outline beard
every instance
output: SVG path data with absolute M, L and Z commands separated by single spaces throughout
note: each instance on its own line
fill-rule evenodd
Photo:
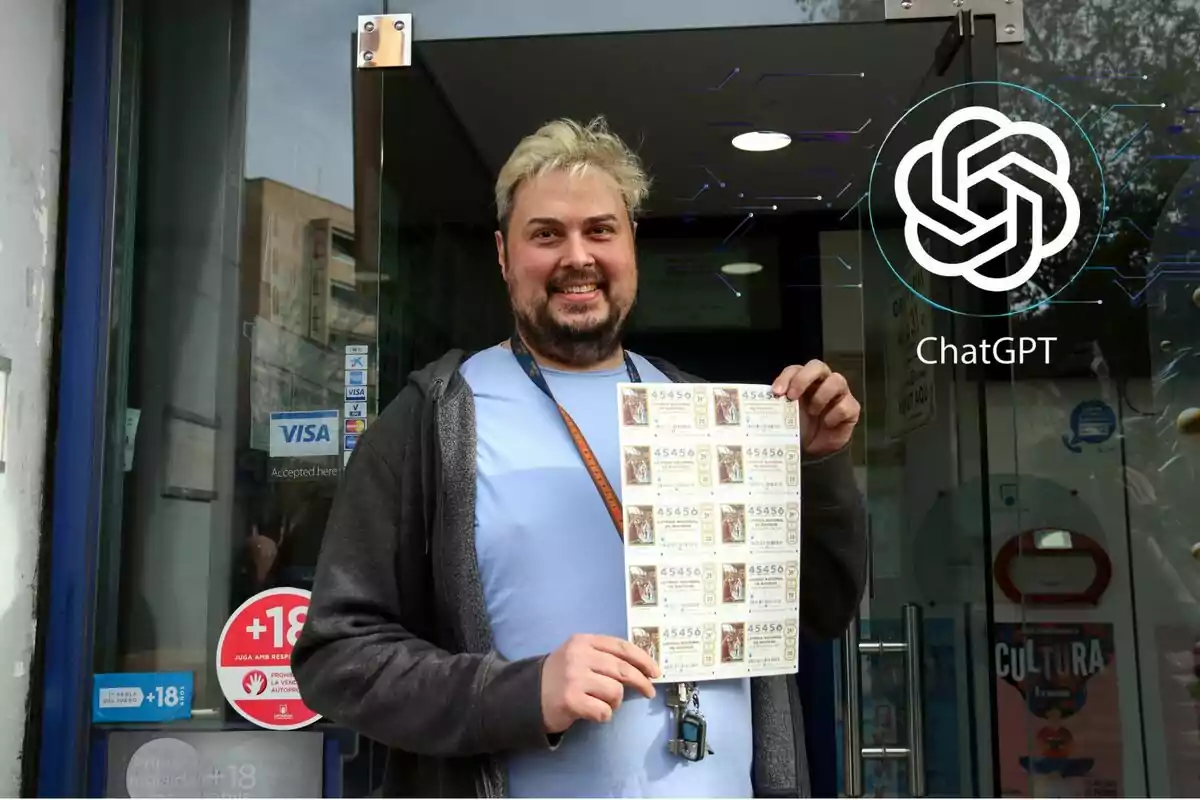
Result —
M 597 274 L 571 270 L 556 275 L 548 287 L 546 296 L 540 298 L 528 307 L 522 308 L 513 299 L 512 308 L 518 332 L 528 347 L 547 358 L 571 367 L 585 368 L 602 361 L 613 355 L 621 343 L 631 307 L 621 308 L 608 293 L 606 285 Z M 551 300 L 556 294 L 555 285 L 567 282 L 595 281 L 606 301 L 608 310 L 603 319 L 574 322 L 565 322 L 555 317 L 550 307 Z M 568 305 L 566 311 L 570 314 L 584 309 Z

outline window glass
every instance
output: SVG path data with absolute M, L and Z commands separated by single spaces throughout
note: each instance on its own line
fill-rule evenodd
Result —
M 1200 578 L 1195 558 L 1198 316 L 1200 15 L 1193 2 L 1019 3 L 1021 15 L 896 19 L 903 4 L 859 0 L 575 4 L 529 0 L 518 14 L 494 3 L 373 0 L 130 0 L 121 95 L 112 342 L 97 624 L 96 671 L 193 671 L 199 725 L 239 726 L 213 676 L 214 646 L 229 612 L 257 590 L 310 586 L 325 522 L 347 451 L 350 355 L 366 357 L 354 394 L 368 427 L 412 371 L 452 348 L 482 349 L 508 335 L 512 320 L 494 249 L 493 177 L 518 139 L 552 117 L 604 115 L 645 157 L 655 185 L 638 237 L 641 292 L 628 343 L 710 379 L 767 382 L 783 365 L 820 357 L 846 376 L 865 409 L 852 451 L 871 520 L 871 567 L 859 634 L 864 641 L 898 641 L 907 604 L 923 610 L 925 781 L 931 795 L 1198 794 L 1195 706 Z M 985 292 L 931 289 L 925 294 L 970 313 L 952 314 L 916 294 L 932 285 L 914 261 L 884 257 L 906 248 L 904 212 L 867 196 L 879 146 L 902 115 L 928 99 L 900 136 L 911 147 L 951 111 L 975 103 L 1021 119 L 1064 113 L 1076 132 L 1072 171 L 1098 178 L 1076 188 L 1094 229 L 1039 269 L 1023 291 L 1036 308 L 1000 308 Z M 906 747 L 911 710 L 901 662 L 881 653 L 862 661 L 860 715 L 839 720 L 866 747 Z M 417 36 L 412 66 L 392 71 L 355 68 L 357 15 L 411 11 Z M 1051 357 L 1011 363 L 924 363 L 914 344 L 927 338 L 958 348 L 1007 337 L 1055 337 Z M 1012 678 L 1011 667 L 1044 647 L 1088 656 L 1043 686 Z M 914 786 L 903 759 L 867 759 L 863 792 L 902 795 Z M 741 127 L 786 128 L 794 142 L 778 155 L 734 152 L 729 139 Z M 1088 591 L 1099 573 L 1108 576 L 1098 595 L 1068 604 L 1045 598 Z M 327 437 L 305 429 L 334 411 Z M 1041 702 L 1050 687 L 1078 705 Z M 973 95 L 933 93 L 974 81 Z M 984 207 L 1000 209 L 1000 195 L 981 194 Z
M 137 103 L 123 164 L 128 191 L 118 201 L 129 228 L 116 275 L 119 337 L 114 347 L 109 417 L 114 435 L 106 482 L 96 671 L 188 671 L 196 675 L 195 718 L 242 723 L 226 706 L 214 676 L 215 646 L 227 615 L 253 593 L 277 586 L 308 588 L 346 448 L 344 381 L 349 348 L 365 350 L 364 407 L 368 425 L 377 399 L 378 276 L 374 238 L 358 235 L 353 112 L 356 15 L 381 11 L 381 2 L 263 0 L 181 4 L 150 1 L 129 5 L 123 51 L 140 86 L 125 95 Z M 335 411 L 326 428 L 310 427 L 319 411 Z M 271 423 L 282 413 L 288 426 Z

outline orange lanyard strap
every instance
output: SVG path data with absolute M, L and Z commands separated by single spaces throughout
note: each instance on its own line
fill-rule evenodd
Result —
M 514 333 L 510 340 L 510 348 L 526 375 L 555 405 L 596 488 L 604 502 L 619 537 L 624 540 L 623 512 L 621 503 L 584 435 L 567 411 L 557 402 L 540 368 L 520 337 Z M 703 716 L 699 710 L 698 690 L 694 682 L 675 684 L 678 696 L 685 699 L 683 707 L 676 709 L 676 739 L 680 738 L 683 712 L 686 707 L 694 704 L 696 710 L 689 715 L 693 724 L 706 727 Z M 641 383 L 640 374 L 627 351 L 623 357 L 630 382 Z M 712 750 L 707 747 L 706 741 L 702 741 L 700 745 L 705 751 L 700 758 Z
M 514 333 L 510 340 L 511 350 L 527 376 L 555 405 L 582 460 L 599 494 L 604 502 L 618 535 L 624 539 L 623 513 L 621 502 L 582 432 L 566 410 L 556 400 L 540 368 L 520 337 Z M 624 359 L 630 382 L 641 383 L 640 374 L 627 351 Z

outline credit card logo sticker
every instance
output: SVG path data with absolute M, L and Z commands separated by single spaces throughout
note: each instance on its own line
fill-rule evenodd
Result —
M 339 420 L 339 412 L 335 409 L 327 410 L 296 412 L 273 412 L 270 418 L 270 457 L 290 457 L 336 455 L 338 450 L 336 437 L 332 433 Z
M 345 417 L 349 419 L 352 418 L 366 418 L 366 402 L 349 402 L 345 404 Z
M 348 401 L 358 400 L 365 401 L 367 396 L 367 390 L 365 386 L 346 386 L 345 399 Z
M 346 370 L 346 386 L 365 386 L 367 381 L 366 370 Z
M 344 432 L 348 435 L 355 435 L 360 434 L 366 429 L 366 423 L 364 419 L 358 418 L 352 418 L 350 419 L 346 419 L 344 425 Z

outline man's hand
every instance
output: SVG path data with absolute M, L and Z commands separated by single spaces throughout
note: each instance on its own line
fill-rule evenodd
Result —
M 626 686 L 636 689 L 648 698 L 655 697 L 655 689 L 649 680 L 660 675 L 659 667 L 644 651 L 625 640 L 603 635 L 575 635 L 547 657 L 543 667 L 541 686 L 541 700 L 543 720 L 547 733 L 554 734 L 563 732 L 579 719 L 601 723 L 609 721 L 622 702 Z
M 799 401 L 804 417 L 802 440 L 804 452 L 817 457 L 839 451 L 850 439 L 861 412 L 861 405 L 850 393 L 847 381 L 841 374 L 832 372 L 828 365 L 817 359 L 804 364 L 788 366 L 771 385 L 776 396 L 785 396 L 790 400 Z
M 247 543 L 254 568 L 256 585 L 260 585 L 265 582 L 278 556 L 278 550 L 286 535 L 286 521 L 280 526 L 280 538 L 278 544 L 267 536 L 261 534 L 257 525 L 252 526 L 250 535 Z

